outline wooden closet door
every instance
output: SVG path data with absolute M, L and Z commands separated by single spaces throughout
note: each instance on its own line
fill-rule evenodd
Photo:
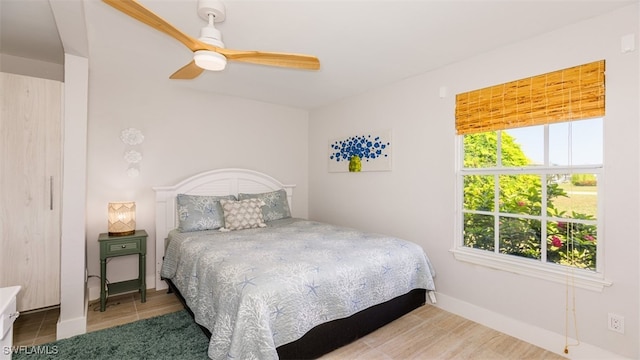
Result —
M 18 285 L 23 286 L 17 300 L 18 312 L 60 304 L 60 230 L 61 154 L 62 84 L 56 81 L 4 73 L 0 73 L 0 242 L 0 287 Z

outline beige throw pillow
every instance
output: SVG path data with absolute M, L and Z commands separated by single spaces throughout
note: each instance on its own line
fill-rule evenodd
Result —
M 238 201 L 228 200 L 220 200 L 220 204 L 223 210 L 225 224 L 221 231 L 237 230 L 262 227 L 266 227 L 263 217 L 262 208 L 265 204 L 263 200 L 256 198 Z

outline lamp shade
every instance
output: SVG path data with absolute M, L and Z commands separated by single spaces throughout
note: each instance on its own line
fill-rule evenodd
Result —
M 135 233 L 135 202 L 110 202 L 108 205 L 108 232 L 109 236 L 120 236 L 131 235 Z

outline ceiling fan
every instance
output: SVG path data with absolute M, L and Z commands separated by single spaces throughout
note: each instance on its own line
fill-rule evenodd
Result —
M 226 67 L 227 60 L 264 65 L 309 70 L 318 70 L 320 66 L 318 58 L 308 55 L 288 53 L 234 50 L 225 48 L 221 38 L 221 32 L 215 28 L 214 23 L 224 21 L 226 15 L 224 5 L 218 0 L 198 0 L 198 15 L 209 23 L 202 28 L 200 37 L 196 39 L 182 32 L 162 18 L 135 0 L 102 0 L 106 3 L 120 11 L 174 38 L 182 43 L 194 53 L 193 60 L 170 76 L 171 79 L 194 79 L 205 70 L 221 71 Z

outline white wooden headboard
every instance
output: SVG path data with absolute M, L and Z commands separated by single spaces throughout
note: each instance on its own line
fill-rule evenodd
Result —
M 286 190 L 289 205 L 292 209 L 292 198 L 294 185 L 285 185 L 268 175 L 256 171 L 236 168 L 210 170 L 193 176 L 171 186 L 153 187 L 156 194 L 156 204 L 155 208 L 156 214 L 155 239 L 156 249 L 156 290 L 168 288 L 166 283 L 159 278 L 165 249 L 164 242 L 169 232 L 177 226 L 176 198 L 178 194 L 201 195 L 226 195 L 242 193 L 259 193 L 282 189 Z

